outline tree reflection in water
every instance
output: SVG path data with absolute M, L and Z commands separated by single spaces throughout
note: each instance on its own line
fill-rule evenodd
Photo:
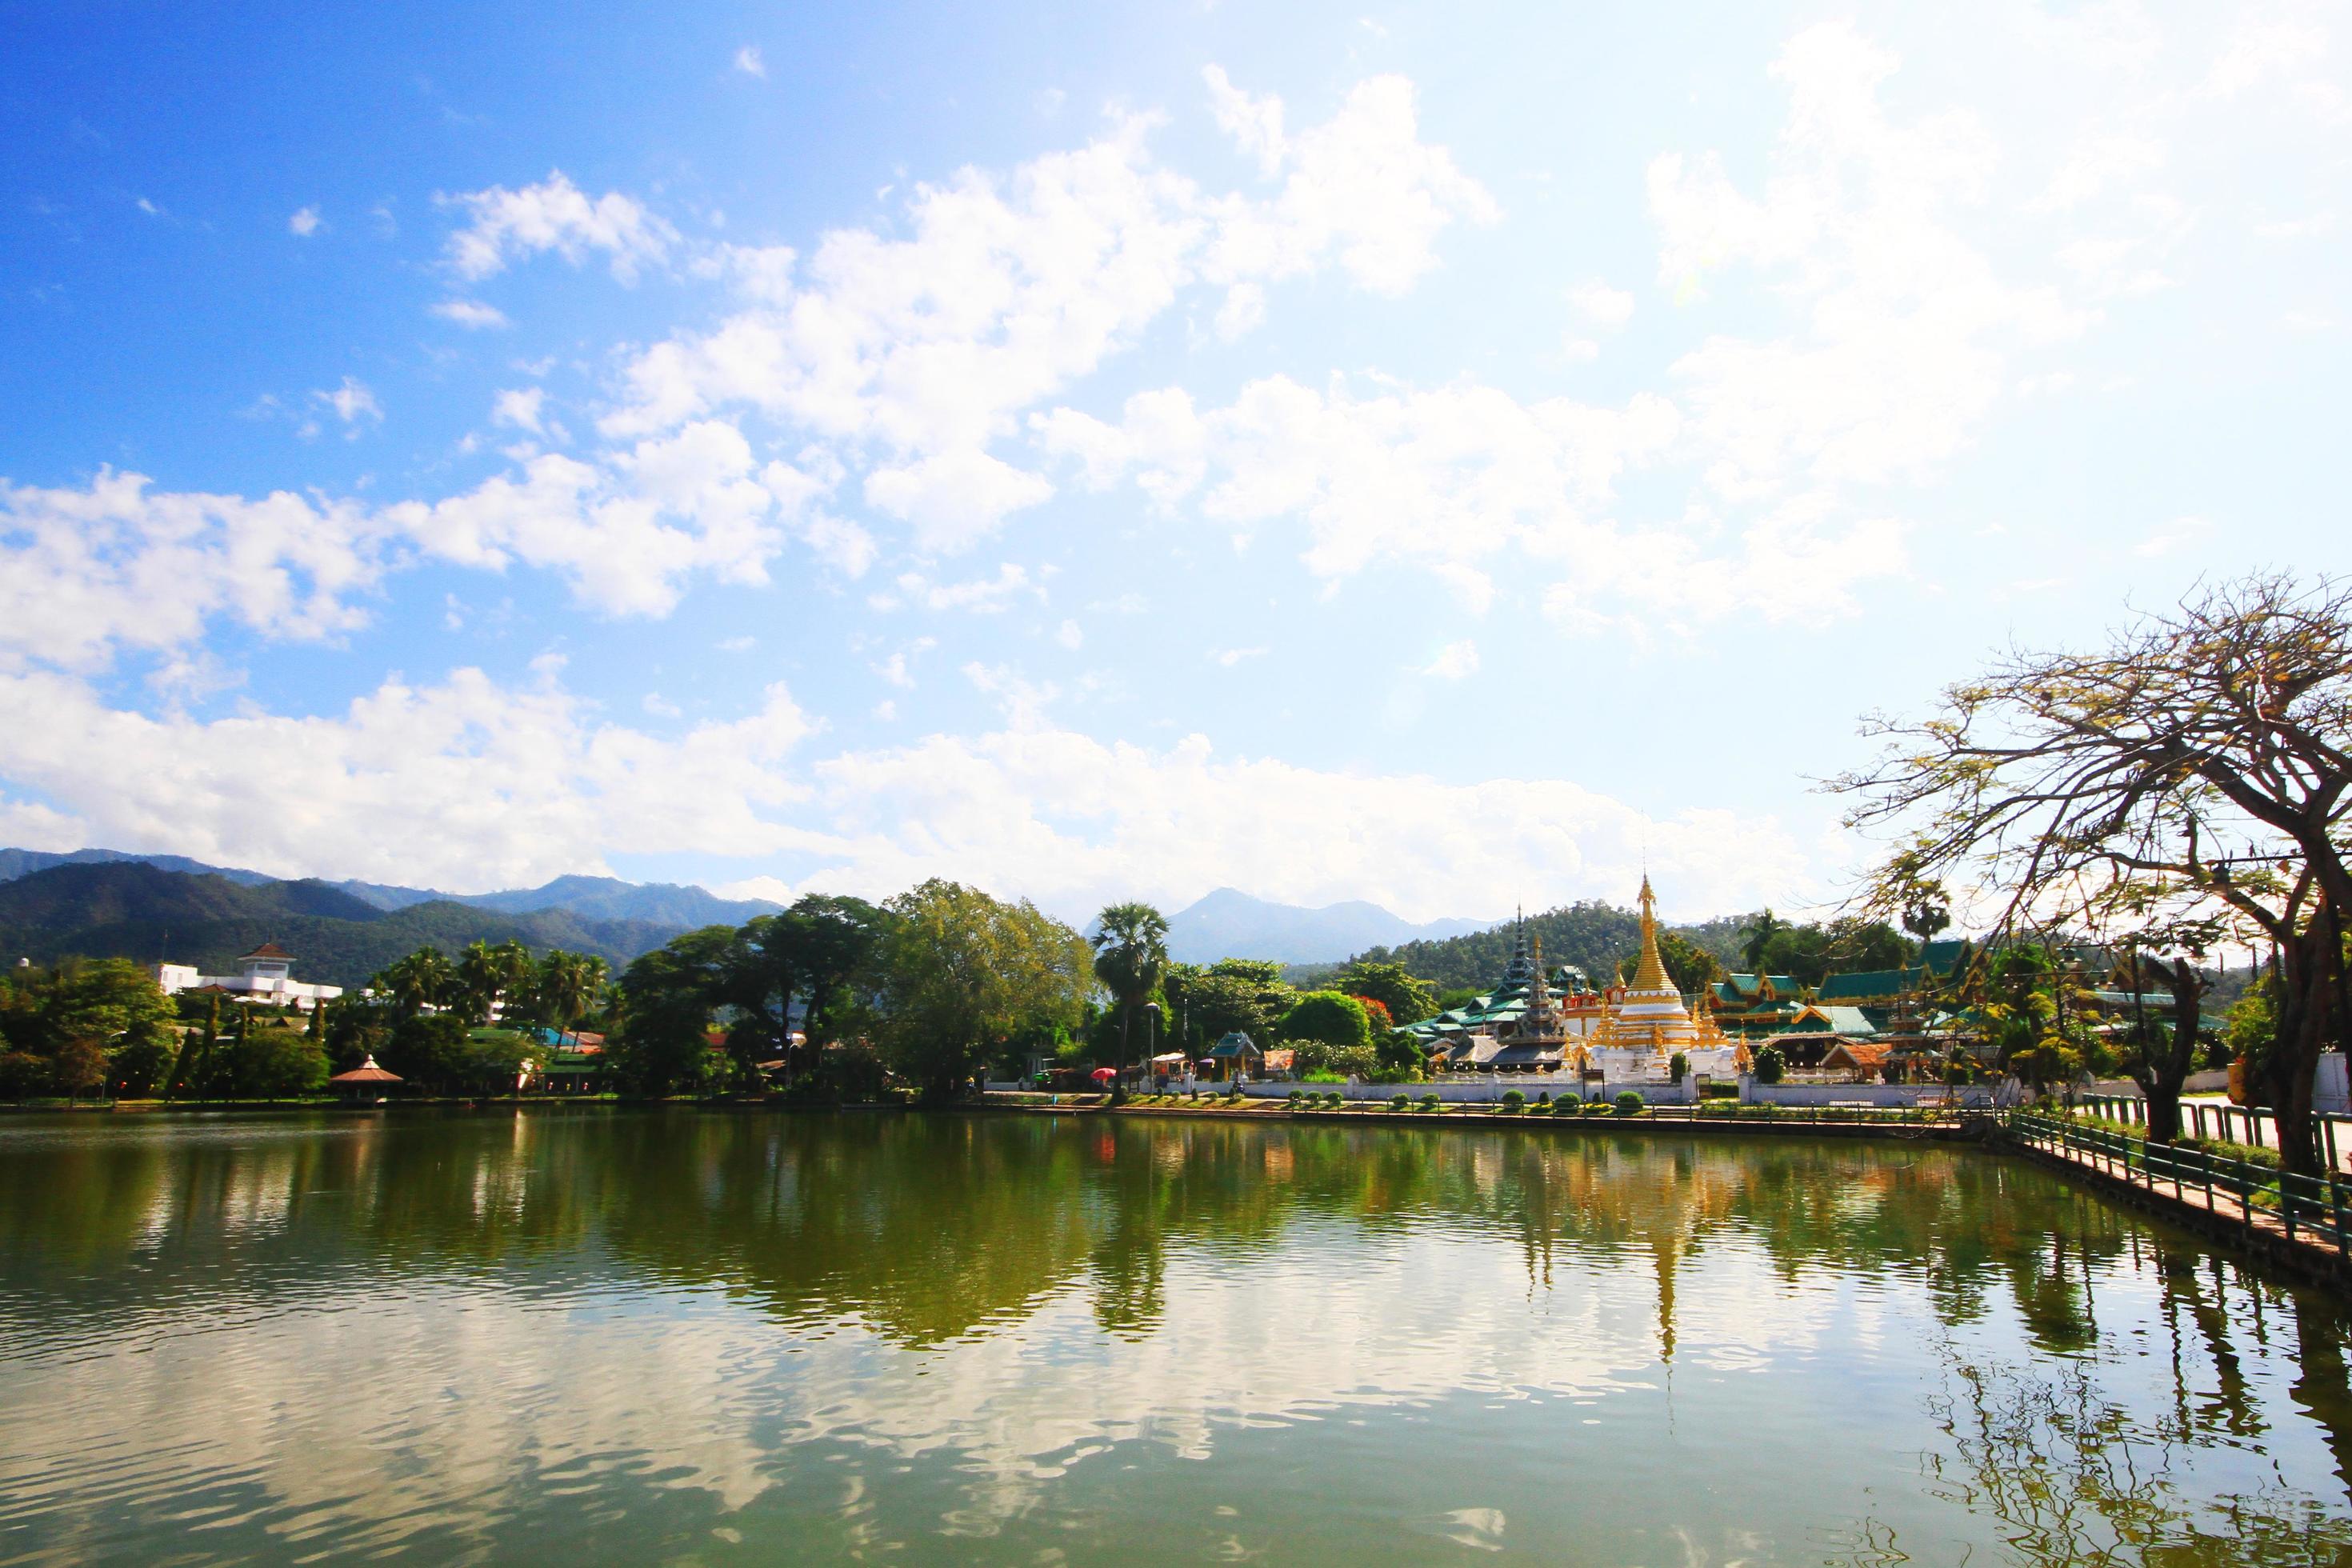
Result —
M 1430 1243 L 1501 1256 L 1505 1281 L 1523 1277 L 1526 1321 L 1576 1322 L 1627 1387 L 1673 1368 L 1679 1397 L 1778 1365 L 1771 1336 L 1845 1323 L 1838 1292 L 1897 1304 L 1931 1393 L 1923 1426 L 1910 1381 L 1886 1426 L 1918 1445 L 1931 1496 L 1997 1522 L 2006 1560 L 2030 1563 L 2352 1562 L 2352 1410 L 2341 1312 L 2017 1163 L 1924 1144 L 1643 1137 L 1595 1128 L 1465 1131 L 1284 1121 L 603 1111 L 584 1108 L 498 1115 L 225 1121 L 0 1141 L 0 1352 L 50 1356 L 258 1310 L 438 1279 L 551 1299 L 614 1284 L 720 1295 L 778 1342 L 865 1334 L 891 1351 L 924 1352 L 1008 1336 L 1062 1306 L 1107 1353 L 1139 1356 L 1216 1281 L 1281 1275 L 1292 1251 L 1368 1259 Z M 1818 1543 L 1837 1563 L 1906 1563 L 1920 1525 L 1873 1517 Z M 2305 1456 L 2299 1489 L 2271 1450 L 2292 1439 Z M 2309 1496 L 2320 1445 L 2333 1460 L 2335 1492 Z M 1568 1310 L 1601 1295 L 1628 1308 L 1619 1320 Z M 1490 1293 L 1490 1320 L 1509 1327 L 1522 1309 Z M 1318 1347 L 1277 1323 L 1283 1353 Z

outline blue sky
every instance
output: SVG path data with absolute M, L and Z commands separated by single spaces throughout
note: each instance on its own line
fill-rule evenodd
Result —
M 1863 713 L 1916 710 L 2003 643 L 2076 640 L 2207 575 L 2262 565 L 2341 571 L 2352 102 L 2342 8 L 1992 5 L 1966 9 L 1433 7 L 890 8 L 483 6 L 220 14 L 61 5 L 11 19 L 17 82 L 0 114 L 0 842 L 169 850 L 279 871 L 480 889 L 593 869 L 787 896 L 957 876 L 1077 919 L 1114 896 L 1182 903 L 1222 883 L 1300 903 L 1361 896 L 1422 919 L 1629 893 L 1645 856 L 1674 916 L 1832 900 L 1862 853 L 1810 782 L 1864 758 Z

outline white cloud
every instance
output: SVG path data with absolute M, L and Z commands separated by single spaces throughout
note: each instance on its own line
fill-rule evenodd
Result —
M 315 390 L 310 394 L 313 401 L 331 409 L 338 419 L 348 427 L 364 420 L 380 423 L 383 416 L 381 405 L 372 390 L 352 377 L 345 376 L 338 388 Z
M 501 390 L 493 400 L 492 423 L 510 426 L 535 434 L 545 434 L 541 413 L 545 393 L 542 387 Z
M 634 281 L 641 267 L 662 262 L 678 239 L 675 230 L 632 198 L 614 191 L 592 200 L 558 170 L 543 182 L 514 190 L 497 186 L 445 199 L 467 209 L 471 224 L 450 236 L 447 253 L 450 266 L 460 277 L 476 281 L 503 270 L 510 260 L 552 250 L 577 265 L 591 250 L 606 254 L 614 276 L 625 282 Z
M 1445 646 L 1428 665 L 1423 668 L 1421 673 L 1433 678 L 1458 680 L 1475 673 L 1480 667 L 1479 654 L 1475 641 L 1465 639 Z
M 903 574 L 896 582 L 893 594 L 877 596 L 877 608 L 893 608 L 908 604 L 934 612 L 963 610 L 984 614 L 999 613 L 1008 608 L 1015 599 L 1034 595 L 1041 603 L 1046 595 L 1043 584 L 1033 581 L 1027 568 L 1007 562 L 993 577 L 952 584 L 937 584 L 916 573 Z
M 1441 149 L 1420 142 L 1412 85 L 1395 77 L 1360 83 L 1332 120 L 1281 142 L 1272 163 L 1282 182 L 1271 197 L 1214 196 L 1151 163 L 1146 119 L 1125 118 L 1087 148 L 1040 157 L 1001 178 L 972 168 L 914 190 L 899 238 L 864 228 L 833 230 L 807 259 L 786 248 L 720 247 L 698 265 L 735 286 L 744 306 L 707 332 L 678 332 L 637 354 L 625 368 L 626 400 L 602 422 L 608 436 L 646 435 L 729 405 L 751 406 L 830 444 L 844 462 L 866 466 L 861 492 L 875 509 L 913 524 L 919 549 L 961 550 L 1052 494 L 1050 483 L 990 450 L 1018 429 L 1018 416 L 1093 371 L 1199 283 L 1223 289 L 1217 331 L 1238 337 L 1263 317 L 1266 283 L 1337 264 L 1367 288 L 1394 293 L 1434 265 L 1433 239 L 1457 218 L 1491 219 L 1493 202 Z
M 740 73 L 764 79 L 767 72 L 762 55 L 758 46 L 746 44 L 738 49 L 733 58 L 733 68 Z
M 740 431 L 722 421 L 700 421 L 664 439 L 647 440 L 593 465 L 559 454 L 541 454 L 466 492 L 435 503 L 405 502 L 385 509 L 384 517 L 432 554 L 463 564 L 498 571 L 514 560 L 559 573 L 586 604 L 615 615 L 664 615 L 675 605 L 688 577 L 702 573 L 734 584 L 764 584 L 768 565 L 814 489 L 806 476 L 782 463 L 759 464 Z
M 1236 195 L 1214 204 L 1215 226 L 1204 269 L 1211 281 L 1278 279 L 1312 271 L 1331 253 L 1360 286 L 1379 294 L 1400 295 L 1437 264 L 1432 247 L 1437 236 L 1458 218 L 1486 225 L 1498 220 L 1501 211 L 1481 184 L 1460 172 L 1446 150 L 1420 141 L 1415 89 L 1403 76 L 1381 76 L 1359 83 L 1332 120 L 1290 137 L 1285 135 L 1280 100 L 1240 94 L 1213 65 L 1205 73 L 1220 123 L 1258 161 L 1262 174 L 1283 175 L 1282 188 L 1269 202 L 1258 203 Z
M 1838 484 L 1924 478 L 1958 451 L 1983 421 L 2006 384 L 2005 355 L 2078 332 L 2086 321 L 2053 287 L 2009 285 L 1953 225 L 1955 212 L 1982 199 L 1999 149 L 1974 117 L 1957 110 L 1896 122 L 1880 106 L 1879 88 L 1899 62 L 1843 24 L 1825 24 L 1797 36 L 1771 68 L 1790 94 L 1790 114 L 1758 198 L 1736 189 L 1715 156 L 1661 155 L 1649 166 L 1649 203 L 1659 229 L 1661 280 L 1693 299 L 1710 275 L 1737 264 L 1771 279 L 1805 323 L 1798 333 L 1767 339 L 1713 335 L 1674 366 L 1696 438 L 1711 448 L 1710 479 L 1726 496 L 1757 497 L 1790 484 Z
M 1568 300 L 1582 318 L 1596 328 L 1612 331 L 1621 330 L 1630 321 L 1636 306 L 1634 296 L 1629 292 L 1612 288 L 1604 281 L 1595 279 L 1578 283 L 1568 290 Z
M 1257 646 L 1213 650 L 1209 656 L 1212 661 L 1223 668 L 1231 668 L 1244 661 L 1265 657 L 1270 650 L 1265 647 Z
M 2212 525 L 2209 519 L 2192 515 L 2184 515 L 2171 520 L 2156 530 L 2136 548 L 2135 553 L 2143 557 L 2160 557 L 2193 548 L 2210 536 Z
M 867 502 L 884 512 L 912 523 L 918 549 L 954 552 L 969 548 L 992 532 L 1007 514 L 1041 503 L 1053 494 L 1053 485 L 1041 477 L 1014 468 L 974 447 L 940 452 L 914 463 L 875 469 L 866 476 L 863 492 Z
M 374 583 L 383 569 L 382 529 L 365 512 L 351 504 L 317 502 L 282 491 L 257 500 L 222 495 L 153 492 L 145 476 L 102 469 L 85 489 L 36 489 L 0 484 L 0 670 L 40 661 L 70 669 L 102 669 L 122 649 L 161 655 L 197 643 L 212 620 L 222 619 L 274 637 L 313 641 L 351 630 L 364 619 L 348 600 Z
M 885 661 L 872 667 L 876 673 L 891 685 L 910 690 L 916 683 L 910 668 L 913 660 L 938 647 L 937 639 L 925 636 L 893 652 Z
M 317 206 L 307 205 L 299 209 L 289 217 L 288 226 L 289 232 L 298 237 L 307 237 L 315 234 L 322 226 L 322 221 Z
M 1220 524 L 1251 524 L 1294 517 L 1307 526 L 1307 564 L 1320 575 L 1348 574 L 1381 559 L 1472 564 L 1535 535 L 1579 527 L 1589 508 L 1607 502 L 1620 474 L 1666 451 L 1679 428 L 1677 412 L 1664 399 L 1639 394 L 1622 412 L 1557 398 L 1528 405 L 1494 388 L 1466 383 L 1433 389 L 1394 388 L 1359 397 L 1339 380 L 1320 392 L 1279 376 L 1249 383 L 1230 407 L 1199 414 L 1181 391 L 1158 392 L 1129 400 L 1123 424 L 1115 427 L 1065 408 L 1037 423 L 1046 449 L 1077 457 L 1088 484 L 1100 489 L 1130 471 L 1164 509 L 1195 495 L 1202 516 Z
M 1084 635 L 1077 622 L 1072 619 L 1064 619 L 1055 635 L 1055 640 L 1066 650 L 1076 651 L 1083 646 Z
M 1035 723 L 968 740 L 936 735 L 908 747 L 832 756 L 811 769 L 828 829 L 852 846 L 843 862 L 808 878 L 807 885 L 868 892 L 890 892 L 929 875 L 948 875 L 1080 914 L 1111 897 L 1147 896 L 1179 905 L 1218 885 L 1244 885 L 1264 897 L 1311 905 L 1363 897 L 1415 918 L 1498 911 L 1496 889 L 1528 888 L 1542 898 L 1604 897 L 1622 902 L 1638 884 L 1644 847 L 1654 879 L 1679 909 L 1743 910 L 1805 885 L 1806 855 L 1775 822 L 1723 812 L 1695 812 L 1660 821 L 1569 783 L 1502 779 L 1454 785 L 1419 776 L 1370 776 L 1305 768 L 1268 759 L 1218 759 L 1206 739 L 1193 735 L 1166 752 L 1118 744 Z
M 748 635 L 740 635 L 721 639 L 716 646 L 720 651 L 738 654 L 752 651 L 757 646 L 757 638 Z
M 780 766 L 814 728 L 782 685 L 769 687 L 761 708 L 736 721 L 698 723 L 675 740 L 661 740 L 597 718 L 593 707 L 544 678 L 536 685 L 504 687 L 477 670 L 460 669 L 436 687 L 390 681 L 333 715 L 296 719 L 255 712 L 207 721 L 108 710 L 81 681 L 45 671 L 0 676 L 0 723 L 20 737 L 8 750 L 7 779 L 47 797 L 73 817 L 87 842 L 152 846 L 292 876 L 343 865 L 349 875 L 467 889 L 532 884 L 562 872 L 600 868 L 608 847 L 749 855 L 839 847 L 835 839 L 781 823 L 776 814 L 807 795 Z
M 472 300 L 452 299 L 437 302 L 430 307 L 430 313 L 471 330 L 506 327 L 510 323 L 505 314 L 494 307 Z

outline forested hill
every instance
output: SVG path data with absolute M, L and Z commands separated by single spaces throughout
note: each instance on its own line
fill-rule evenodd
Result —
M 1619 962 L 1637 955 L 1640 944 L 1639 912 L 1597 901 L 1583 901 L 1526 917 L 1527 934 L 1541 942 L 1546 966 L 1575 963 L 1603 983 L 1614 977 Z M 1509 962 L 1518 928 L 1507 922 L 1486 931 L 1439 940 L 1414 941 L 1391 947 L 1374 947 L 1356 956 L 1363 961 L 1403 963 L 1409 972 L 1443 988 L 1492 986 Z M 1729 969 L 1736 969 L 1738 936 L 1750 917 L 1722 917 L 1699 925 L 1670 928 L 1715 955 Z
M 520 941 L 537 952 L 554 946 L 603 957 L 616 966 L 675 936 L 683 927 L 645 921 L 588 919 L 561 909 L 513 913 L 436 900 L 385 911 L 331 885 L 312 881 L 268 882 L 247 887 L 217 876 L 176 872 L 137 862 L 60 865 L 0 884 L 0 962 L 11 965 L 21 956 L 45 964 L 70 955 L 186 963 L 207 973 L 233 973 L 236 957 L 272 940 L 295 955 L 295 978 L 352 988 L 398 958 L 426 944 L 455 952 L 473 941 Z

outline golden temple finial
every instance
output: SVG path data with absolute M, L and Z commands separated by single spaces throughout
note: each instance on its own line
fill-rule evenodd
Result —
M 1660 992 L 1669 988 L 1669 983 L 1658 951 L 1654 913 L 1654 894 L 1644 870 L 1640 895 L 1642 950 L 1632 988 L 1637 991 Z

